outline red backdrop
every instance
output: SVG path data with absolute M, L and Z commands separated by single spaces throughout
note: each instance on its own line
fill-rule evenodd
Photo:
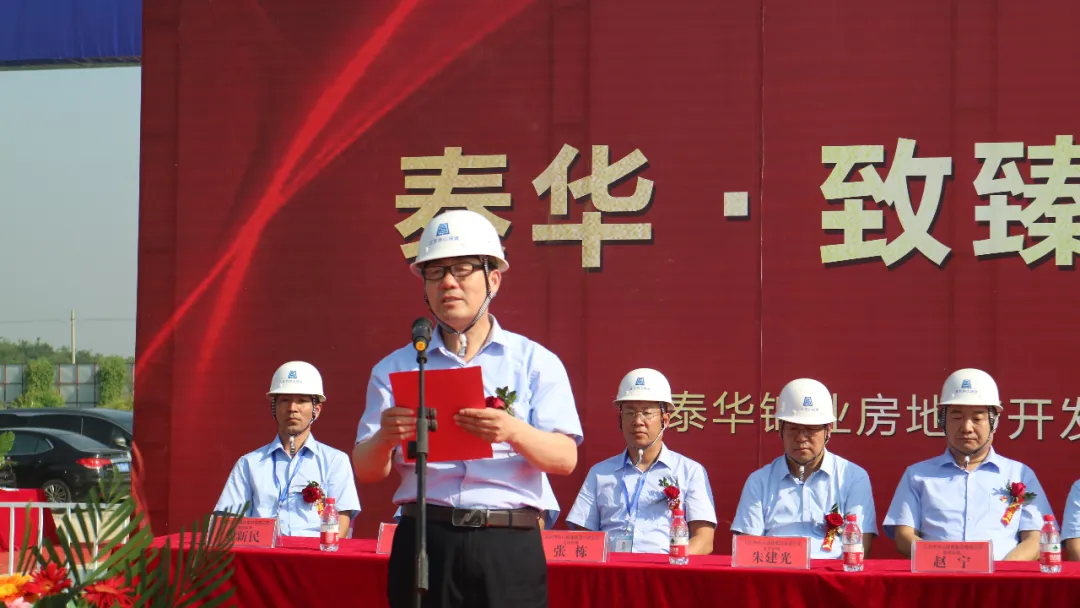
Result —
M 314 429 L 320 440 L 350 451 L 371 365 L 407 340 L 409 324 L 426 309 L 399 247 L 419 236 L 394 229 L 414 211 L 395 207 L 396 196 L 426 192 L 406 189 L 402 158 L 442 156 L 448 146 L 468 155 L 506 155 L 501 185 L 453 190 L 459 196 L 509 194 L 510 205 L 488 209 L 511 224 L 504 241 L 512 267 L 493 309 L 504 326 L 549 346 L 567 366 L 587 436 L 574 475 L 552 480 L 565 515 L 589 466 L 619 451 L 621 439 L 610 403 L 622 373 L 640 365 L 662 369 L 686 403 L 667 442 L 709 469 L 721 526 L 716 550 L 728 553 L 728 529 L 745 477 L 780 453 L 780 439 L 765 429 L 772 401 L 785 382 L 801 375 L 821 379 L 836 395 L 843 418 L 830 448 L 870 470 L 880 520 L 906 465 L 942 452 L 944 439 L 926 436 L 911 402 L 930 406 L 946 375 L 956 367 L 982 367 L 999 379 L 1008 416 L 1035 415 L 1038 406 L 1013 400 L 1042 400 L 1043 421 L 1004 418 L 994 446 L 1035 468 L 1058 515 L 1076 471 L 1068 466 L 1080 424 L 1069 429 L 1080 390 L 1071 380 L 1077 359 L 1070 317 L 1080 294 L 1071 264 L 1071 232 L 1060 239 L 1063 266 L 1053 254 L 1029 265 L 1016 253 L 976 256 L 972 244 L 991 234 L 975 213 L 990 200 L 976 191 L 976 142 L 1015 142 L 1042 147 L 1077 132 L 1080 57 L 1071 46 L 1080 8 L 1066 0 L 1028 4 L 925 0 L 888 5 L 852 1 L 682 2 L 676 8 L 638 0 L 326 1 L 312 4 L 273 0 L 221 3 L 162 1 L 145 5 L 136 439 L 148 464 L 147 495 L 156 532 L 171 532 L 212 508 L 233 462 L 275 434 L 263 395 L 274 369 L 285 360 L 306 359 L 323 371 L 329 402 Z M 600 216 L 605 224 L 649 224 L 649 241 L 604 244 L 600 268 L 584 268 L 582 243 L 540 243 L 533 225 L 582 223 L 583 214 L 612 208 L 600 197 L 568 198 L 568 217 L 551 218 L 552 193 L 538 196 L 533 184 L 566 143 L 580 151 L 569 181 L 593 174 L 592 145 L 609 146 L 611 164 L 638 150 L 648 163 L 611 188 L 612 195 L 629 196 L 648 179 L 655 190 L 644 210 Z M 933 181 L 894 172 L 884 188 L 825 186 L 834 167 L 823 159 L 825 146 L 881 146 L 885 160 L 875 168 L 883 181 L 897 163 L 900 138 L 916 140 L 915 158 L 951 158 L 941 197 L 929 194 L 931 223 L 900 222 L 905 190 L 916 203 Z M 888 265 L 880 258 L 823 264 L 821 247 L 844 243 L 844 233 L 821 229 L 849 196 L 866 211 L 880 211 L 885 231 L 864 233 L 867 240 L 927 232 L 951 251 L 940 265 L 918 250 Z M 371 536 L 391 513 L 392 480 L 361 488 L 360 534 Z M 725 218 L 725 193 L 748 192 L 749 218 Z M 1031 247 L 1049 230 L 1045 221 L 1009 227 Z M 1033 163 L 1019 155 L 1020 176 L 1031 185 Z M 890 189 L 889 203 L 865 195 Z M 1029 204 L 1020 188 L 1008 203 Z

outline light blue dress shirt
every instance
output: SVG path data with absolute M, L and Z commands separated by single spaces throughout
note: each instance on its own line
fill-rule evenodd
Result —
M 1053 513 L 1033 469 L 1019 462 L 1000 456 L 991 448 L 987 457 L 974 471 L 966 472 L 957 464 L 948 449 L 943 455 L 920 462 L 907 468 L 898 486 L 883 525 L 886 534 L 893 539 L 896 525 L 913 527 L 923 540 L 944 541 L 992 541 L 995 560 L 1001 560 L 1018 544 L 1020 531 L 1040 530 L 1043 524 L 1042 516 Z M 1008 485 L 1018 481 L 1024 483 L 1027 491 L 1036 495 L 1032 501 L 1024 503 L 1007 526 L 1001 521 L 1008 505 Z
M 542 507 L 541 518 L 542 516 L 545 525 L 545 529 L 549 530 L 553 528 L 561 512 L 561 508 L 554 494 L 549 482 L 547 475 L 543 473 L 543 484 Z M 401 515 L 401 507 L 399 506 L 394 515 L 395 522 L 399 522 Z
M 1062 540 L 1073 538 L 1080 538 L 1080 479 L 1073 484 L 1066 500 L 1064 512 L 1061 523 L 1061 536 Z
M 259 518 L 279 517 L 279 533 L 288 536 L 319 536 L 320 518 L 315 505 L 304 502 L 301 492 L 312 481 L 317 482 L 329 498 L 333 497 L 340 515 L 361 510 L 349 456 L 343 452 L 318 442 L 311 434 L 292 460 L 278 438 L 266 446 L 242 456 L 234 466 L 214 510 L 236 512 L 247 502 L 251 503 L 245 516 Z
M 631 550 L 636 553 L 669 553 L 671 512 L 660 481 L 665 478 L 674 481 L 680 490 L 681 505 L 687 522 L 702 521 L 717 524 L 714 500 L 707 474 L 702 465 L 669 449 L 663 445 L 657 459 L 647 471 L 643 472 L 636 468 L 626 452 L 598 463 L 591 468 L 565 521 L 589 530 L 615 533 L 632 529 L 633 539 Z M 638 491 L 639 483 L 641 487 L 635 510 L 630 508 Z
M 495 395 L 498 388 L 505 387 L 518 394 L 513 407 L 516 416 L 542 431 L 562 433 L 572 437 L 580 446 L 583 434 L 568 376 L 562 363 L 553 353 L 525 337 L 502 329 L 492 315 L 492 328 L 489 339 L 471 361 L 467 362 L 447 349 L 438 331 L 434 332 L 428 351 L 427 370 L 481 367 L 485 395 Z M 428 463 L 427 484 L 427 502 L 443 506 L 496 509 L 543 508 L 543 473 L 505 443 L 493 444 L 493 458 L 479 460 Z M 393 406 L 392 390 L 389 378 L 390 373 L 418 370 L 415 350 L 411 344 L 392 352 L 375 366 L 368 385 L 366 409 L 358 426 L 357 443 L 372 437 L 380 428 L 381 412 Z M 405 462 L 399 448 L 394 450 L 393 466 L 402 478 L 393 500 L 397 505 L 416 501 L 415 464 Z
M 809 475 L 803 484 L 791 474 L 783 455 L 751 474 L 745 483 L 731 530 L 746 535 L 780 537 L 805 537 L 810 538 L 811 559 L 833 559 L 842 557 L 842 544 L 839 534 L 828 552 L 822 548 L 827 530 L 824 520 L 835 504 L 841 515 L 854 514 L 863 533 L 877 534 L 876 515 L 869 476 L 863 468 L 826 450 L 820 468 Z

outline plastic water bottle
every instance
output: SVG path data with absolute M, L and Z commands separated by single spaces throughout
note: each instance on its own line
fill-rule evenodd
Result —
M 339 543 L 339 520 L 334 498 L 327 497 L 325 500 L 325 506 L 321 517 L 320 540 L 320 550 L 334 552 L 338 551 Z
M 689 564 L 689 531 L 688 526 L 684 518 L 684 512 L 680 509 L 674 509 L 672 512 L 672 520 L 670 530 L 669 563 L 673 565 L 685 565 Z
M 1060 573 L 1062 568 L 1061 563 L 1061 542 L 1059 529 L 1052 514 L 1047 514 L 1043 516 L 1044 524 L 1041 530 L 1040 549 L 1040 571 L 1043 573 Z
M 864 551 L 861 530 L 857 522 L 856 514 L 848 514 L 846 517 L 846 522 L 842 530 L 842 542 L 843 564 L 844 570 L 848 572 L 862 572 L 864 567 L 863 563 Z

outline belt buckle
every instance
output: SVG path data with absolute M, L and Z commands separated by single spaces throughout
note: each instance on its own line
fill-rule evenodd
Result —
M 459 527 L 466 527 L 477 528 L 486 527 L 487 523 L 487 510 L 479 509 L 454 509 L 451 519 L 452 525 Z

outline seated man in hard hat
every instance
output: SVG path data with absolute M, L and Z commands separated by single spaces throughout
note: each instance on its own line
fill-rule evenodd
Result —
M 945 433 L 947 448 L 944 454 L 909 466 L 902 476 L 883 524 L 884 532 L 894 539 L 899 552 L 910 557 L 913 542 L 920 540 L 947 541 L 992 541 L 994 560 L 1026 561 L 1038 559 L 1043 514 L 1053 514 L 1036 475 L 1028 466 L 997 454 L 992 444 L 1002 408 L 996 383 L 988 373 L 976 369 L 960 369 L 946 378 L 939 403 L 938 423 Z
M 1068 555 L 1068 559 L 1072 561 L 1080 561 L 1080 479 L 1073 484 L 1068 495 L 1061 523 L 1061 538 L 1064 545 L 1064 552 Z
M 419 254 L 409 269 L 419 278 L 422 296 L 439 324 L 426 349 L 428 370 L 480 367 L 485 394 L 493 398 L 490 407 L 462 409 L 446 421 L 493 445 L 494 458 L 428 463 L 426 477 L 427 548 L 430 580 L 423 604 L 428 608 L 447 606 L 547 606 L 547 567 L 539 525 L 544 475 L 569 475 L 575 469 L 582 430 L 566 369 L 555 354 L 532 340 L 502 328 L 488 310 L 509 267 L 497 230 L 484 216 L 469 210 L 450 210 L 437 215 L 426 225 L 420 239 Z M 352 461 L 358 480 L 370 483 L 384 480 L 393 468 L 401 478 L 393 500 L 403 509 L 388 562 L 387 595 L 391 608 L 413 606 L 415 594 L 415 543 L 418 517 L 416 465 L 405 461 L 400 444 L 415 435 L 416 411 L 395 403 L 389 374 L 418 369 L 416 348 L 411 343 L 387 355 L 373 368 L 368 385 L 366 408 L 359 423 Z M 517 397 L 499 405 L 493 402 L 498 392 Z
M 309 429 L 320 413 L 325 400 L 321 375 L 314 366 L 299 360 L 283 364 L 275 373 L 267 396 L 270 400 L 272 414 L 278 426 L 278 434 L 271 443 L 240 458 L 234 466 L 215 508 L 215 512 L 238 512 L 247 502 L 249 506 L 244 516 L 256 518 L 278 518 L 278 531 L 281 535 L 314 537 L 320 534 L 320 516 L 327 497 L 334 498 L 338 512 L 341 539 L 346 537 L 351 515 L 361 509 L 348 456 L 343 452 L 316 441 Z
M 607 532 L 609 550 L 640 553 L 669 553 L 669 535 L 673 508 L 682 508 L 690 531 L 688 554 L 704 555 L 712 553 L 714 532 L 717 521 L 712 492 L 706 471 L 702 465 L 667 448 L 661 438 L 669 423 L 673 406 L 669 382 L 659 371 L 644 368 L 631 371 L 621 380 L 614 404 L 627 449 L 591 468 L 565 521 L 574 528 Z
M 734 534 L 781 537 L 805 537 L 810 539 L 811 559 L 832 559 L 842 557 L 841 525 L 847 515 L 854 514 L 862 532 L 864 553 L 869 553 L 873 537 L 877 533 L 875 509 L 869 476 L 863 468 L 827 450 L 835 417 L 832 396 L 829 390 L 818 380 L 803 378 L 790 381 L 782 390 L 777 400 L 777 413 L 784 454 L 750 475 L 744 486 L 731 528 Z

